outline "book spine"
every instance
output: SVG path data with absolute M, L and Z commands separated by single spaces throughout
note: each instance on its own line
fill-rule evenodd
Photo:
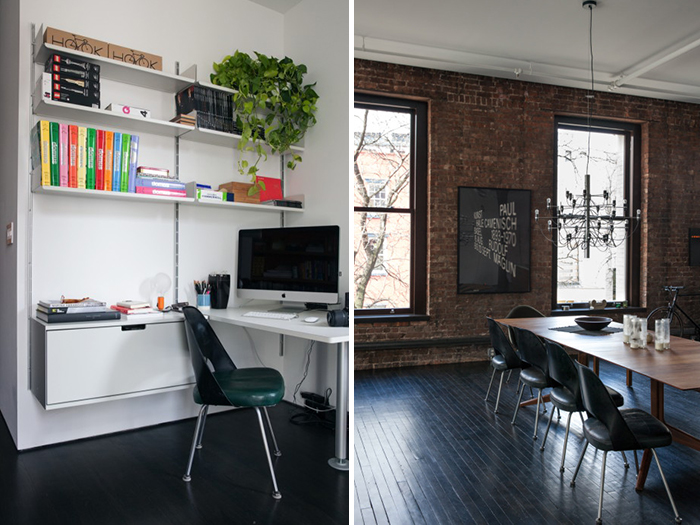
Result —
M 86 136 L 87 138 L 86 155 L 87 153 L 86 162 L 86 189 L 95 189 L 95 185 L 96 151 L 96 130 L 93 128 L 87 128 L 87 132 Z
M 128 188 L 129 164 L 131 135 L 124 133 L 122 136 L 122 147 L 121 176 L 120 185 L 117 191 L 123 192 L 127 192 Z
M 119 132 L 114 132 L 114 142 L 113 146 L 114 150 L 113 158 L 114 160 L 113 164 L 112 185 L 112 191 L 120 191 L 121 173 L 121 159 L 122 157 L 121 152 L 122 134 Z
M 102 312 L 107 311 L 107 308 L 103 306 L 85 307 L 44 307 L 40 305 L 37 307 L 37 311 L 42 312 L 49 315 L 57 315 L 79 313 Z
M 43 120 L 38 123 L 39 129 L 40 152 L 41 160 L 41 169 L 42 177 L 41 175 L 42 185 L 51 186 L 50 146 L 50 126 L 48 121 Z
M 139 135 L 132 135 L 131 138 L 130 152 L 129 167 L 128 192 L 134 193 L 135 191 L 136 174 L 138 158 L 139 142 Z
M 164 189 L 149 187 L 145 187 L 138 186 L 136 189 L 136 193 L 163 196 L 186 197 L 188 193 L 184 190 L 176 190 Z
M 67 314 L 69 313 L 58 315 L 50 315 L 39 312 L 36 313 L 37 318 L 48 323 L 75 322 L 107 320 L 115 320 L 121 318 L 121 313 L 114 311 L 106 311 L 102 312 L 75 313 Z
M 77 188 L 86 188 L 86 183 L 87 141 L 87 128 L 79 125 L 78 130 L 78 154 L 77 177 Z
M 113 131 L 105 131 L 104 136 L 105 140 L 104 155 L 104 191 L 112 191 L 112 181 L 113 159 L 114 135 Z
M 105 143 L 104 130 L 100 129 L 96 129 L 96 154 L 95 177 L 95 188 L 99 190 L 104 190 L 104 151 Z
M 164 189 L 179 190 L 183 191 L 186 189 L 186 185 L 184 182 L 174 181 L 170 181 L 162 179 L 154 178 L 146 178 L 137 176 L 135 182 L 135 187 L 148 187 Z
M 78 125 L 68 125 L 69 154 L 68 177 L 68 186 L 72 188 L 77 188 L 77 178 L 78 156 Z
M 51 186 L 60 186 L 59 163 L 59 124 L 55 122 L 49 122 L 50 138 L 50 155 L 51 177 Z
M 59 124 L 59 185 L 63 187 L 68 187 L 68 166 L 69 162 L 68 153 L 68 126 L 65 124 Z

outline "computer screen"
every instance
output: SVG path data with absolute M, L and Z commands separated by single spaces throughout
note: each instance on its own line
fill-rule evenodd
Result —
M 288 302 L 338 304 L 339 266 L 339 242 L 340 230 L 337 225 L 278 228 L 245 229 L 239 231 L 237 281 L 237 295 L 242 298 L 284 301 Z

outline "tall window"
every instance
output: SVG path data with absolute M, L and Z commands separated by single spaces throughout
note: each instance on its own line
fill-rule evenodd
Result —
M 622 205 L 626 203 L 625 214 L 632 217 L 640 206 L 640 152 L 639 127 L 631 124 L 608 121 L 592 120 L 590 129 L 586 119 L 566 118 L 557 118 L 557 153 L 555 177 L 557 192 L 557 203 L 565 203 L 567 191 L 580 197 L 584 186 L 584 175 L 590 174 L 590 189 L 592 197 L 600 196 L 607 192 L 618 206 L 617 214 L 622 215 Z M 626 302 L 631 305 L 639 305 L 639 252 L 640 226 L 634 221 L 630 221 L 630 229 L 624 242 L 597 247 L 590 247 L 590 258 L 585 258 L 583 247 L 569 248 L 560 243 L 555 253 L 555 281 L 554 308 L 566 303 L 582 305 L 592 300 L 621 303 Z
M 354 129 L 354 268 L 355 313 L 360 317 L 367 316 L 426 314 L 426 259 L 427 165 L 427 104 L 422 102 L 356 93 L 353 123 Z

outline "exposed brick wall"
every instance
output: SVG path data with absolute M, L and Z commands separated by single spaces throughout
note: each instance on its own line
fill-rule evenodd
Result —
M 356 324 L 355 342 L 448 338 L 488 335 L 484 316 L 503 317 L 516 304 L 530 304 L 546 314 L 551 310 L 552 245 L 533 224 L 531 235 L 531 293 L 519 294 L 460 295 L 456 294 L 457 273 L 457 189 L 459 185 L 532 190 L 532 208 L 543 208 L 547 197 L 552 197 L 554 141 L 554 118 L 558 115 L 587 115 L 587 101 L 582 90 L 375 62 L 355 60 L 355 89 L 424 98 L 430 100 L 429 185 L 429 256 L 428 301 L 430 320 L 412 323 Z M 642 177 L 643 211 L 641 269 L 641 291 L 643 306 L 655 307 L 665 302 L 664 284 L 683 284 L 700 289 L 700 268 L 688 266 L 687 228 L 700 226 L 700 186 L 695 178 L 700 167 L 700 105 L 599 92 L 591 106 L 594 117 L 630 120 L 642 124 Z M 477 349 L 443 348 L 381 351 L 355 351 L 355 368 L 366 368 L 456 362 L 486 355 L 485 347 Z M 689 298 L 683 300 L 695 316 L 700 317 L 700 302 Z

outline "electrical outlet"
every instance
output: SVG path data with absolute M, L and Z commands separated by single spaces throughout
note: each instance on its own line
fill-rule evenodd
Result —
M 14 226 L 13 222 L 11 222 L 7 224 L 6 242 L 7 245 L 12 245 L 14 242 Z

